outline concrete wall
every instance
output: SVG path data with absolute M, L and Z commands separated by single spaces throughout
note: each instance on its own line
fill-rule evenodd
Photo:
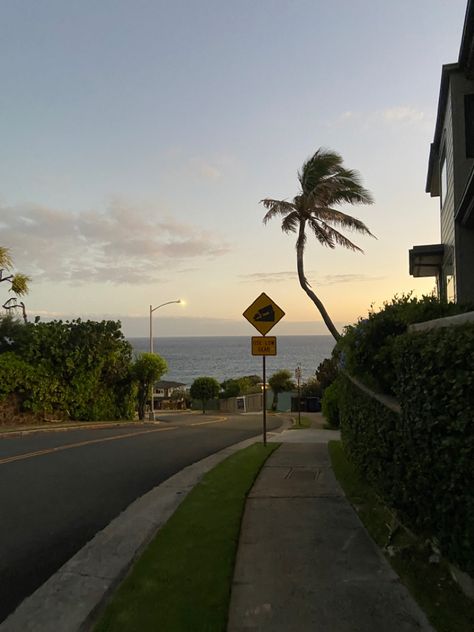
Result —
M 242 396 L 223 399 L 219 399 L 219 410 L 222 412 L 232 413 L 247 412 L 261 412 L 263 409 L 263 397 L 262 393 L 255 393 Z

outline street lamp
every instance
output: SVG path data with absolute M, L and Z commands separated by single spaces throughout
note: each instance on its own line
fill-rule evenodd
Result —
M 166 305 L 178 303 L 177 304 L 184 302 L 180 299 L 177 300 L 171 301 L 166 302 L 155 307 L 151 305 L 149 307 L 149 352 L 153 354 L 153 339 L 152 320 L 152 316 L 153 312 L 162 307 Z M 152 387 L 151 400 L 151 411 L 150 416 L 153 421 L 154 419 L 154 383 Z

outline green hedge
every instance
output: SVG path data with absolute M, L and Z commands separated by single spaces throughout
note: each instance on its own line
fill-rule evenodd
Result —
M 378 312 L 370 311 L 366 318 L 362 318 L 354 325 L 346 327 L 343 336 L 336 346 L 335 353 L 339 360 L 339 364 L 352 375 L 360 378 L 369 386 L 384 393 L 393 394 L 396 377 L 396 370 L 394 362 L 394 346 L 399 336 L 406 333 L 409 324 L 422 322 L 474 310 L 474 305 L 441 302 L 433 296 L 414 297 L 409 295 L 396 296 L 390 301 L 385 302 L 383 308 Z
M 397 395 L 402 407 L 402 416 L 407 446 L 407 456 L 410 460 L 406 478 L 407 485 L 416 502 L 405 503 L 404 510 L 418 526 L 435 534 L 448 557 L 473 572 L 474 568 L 474 324 L 450 327 L 400 336 L 395 345 L 395 363 L 398 377 L 396 387 Z
M 337 379 L 325 389 L 322 397 L 321 404 L 322 413 L 328 424 L 334 428 L 340 428 L 339 400 L 340 380 Z
M 341 378 L 340 401 L 341 430 L 344 443 L 349 455 L 369 480 L 376 485 L 383 496 L 416 529 L 436 538 L 444 554 L 466 571 L 474 573 L 474 324 L 400 335 L 394 343 L 393 360 L 396 372 L 395 390 L 402 409 L 400 414 L 395 413 L 362 391 L 346 377 Z
M 10 319 L 0 324 L 0 399 L 13 393 L 18 396 L 23 410 L 53 414 L 57 411 L 77 420 L 103 420 L 133 418 L 136 398 L 136 389 L 131 376 L 131 346 L 125 339 L 120 329 L 120 323 L 112 321 L 83 321 L 79 319 L 65 322 L 31 323 L 13 327 Z

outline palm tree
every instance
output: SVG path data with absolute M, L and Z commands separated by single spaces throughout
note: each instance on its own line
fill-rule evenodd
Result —
M 13 260 L 10 254 L 10 250 L 6 247 L 0 246 L 0 282 L 8 281 L 11 287 L 9 291 L 13 292 L 16 296 L 9 299 L 1 306 L 5 309 L 9 310 L 18 308 L 22 310 L 24 322 L 27 323 L 27 318 L 25 305 L 23 301 L 19 301 L 18 297 L 26 295 L 28 293 L 29 289 L 28 285 L 31 279 L 26 275 L 22 273 L 10 273 L 13 267 Z M 7 273 L 5 277 L 5 272 Z
M 306 241 L 306 227 L 310 227 L 319 243 L 330 248 L 340 245 L 354 251 L 363 251 L 334 227 L 341 227 L 373 236 L 363 222 L 334 208 L 342 203 L 359 204 L 371 204 L 373 200 L 371 193 L 361 185 L 359 172 L 344 168 L 341 156 L 335 152 L 321 147 L 304 164 L 297 176 L 302 190 L 290 201 L 265 198 L 261 202 L 268 211 L 263 218 L 264 224 L 277 215 L 283 216 L 282 229 L 285 233 L 294 232 L 298 234 L 296 243 L 298 276 L 301 287 L 315 304 L 331 334 L 338 340 L 340 336 L 323 304 L 313 291 L 305 276 L 303 258 Z

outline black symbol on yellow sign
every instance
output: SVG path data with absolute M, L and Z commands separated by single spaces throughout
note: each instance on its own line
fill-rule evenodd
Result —
M 254 316 L 254 320 L 258 322 L 275 322 L 275 313 L 273 305 L 269 304 L 256 312 Z
M 262 335 L 266 335 L 275 324 L 278 323 L 285 314 L 281 309 L 269 296 L 263 293 L 244 311 L 243 315 Z

